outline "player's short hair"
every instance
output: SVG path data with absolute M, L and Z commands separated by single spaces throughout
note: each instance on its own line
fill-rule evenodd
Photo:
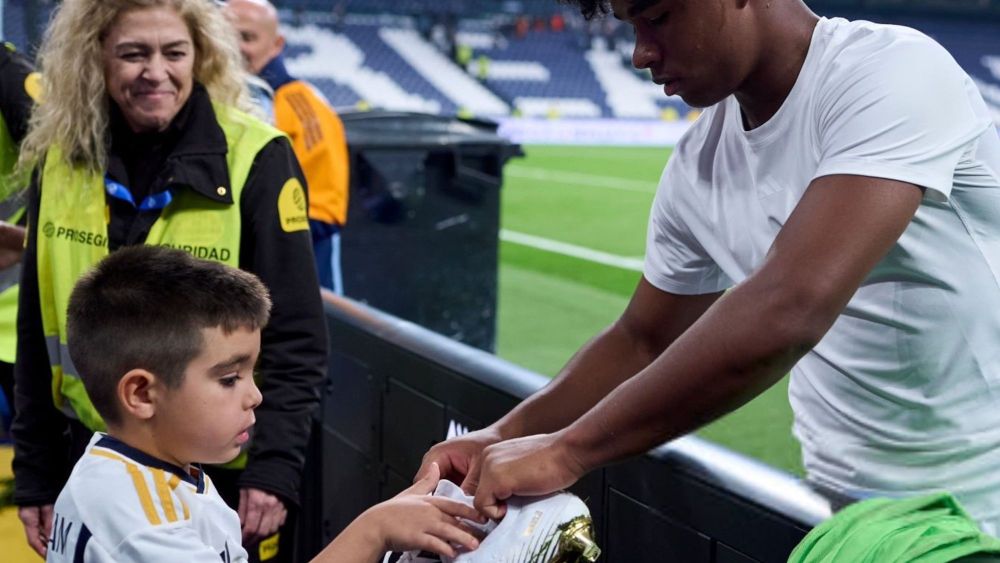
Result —
M 203 345 L 202 328 L 219 328 L 227 335 L 239 329 L 261 330 L 269 319 L 271 304 L 267 289 L 253 274 L 218 263 L 198 259 L 183 251 L 153 246 L 132 246 L 112 253 L 79 279 L 70 297 L 67 315 L 67 332 L 70 357 L 94 406 L 107 423 L 121 423 L 117 397 L 117 385 L 123 375 L 134 369 L 145 369 L 163 381 L 169 389 L 179 387 L 189 363 L 201 353 Z
M 607 15 L 610 11 L 610 0 L 560 0 L 560 2 L 568 5 L 577 6 L 584 17 L 589 20 L 599 15 Z

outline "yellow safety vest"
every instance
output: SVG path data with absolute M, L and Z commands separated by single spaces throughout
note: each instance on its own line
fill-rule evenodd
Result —
M 17 343 L 17 331 L 16 324 L 19 295 L 20 262 L 10 267 L 0 271 L 0 361 L 11 364 L 15 362 Z M 5 198 L 0 204 L 0 218 L 9 223 L 16 224 L 24 214 L 25 209 L 20 202 L 22 193 L 19 189 L 24 186 L 14 186 L 7 184 L 14 179 L 12 175 L 18 158 L 18 146 L 15 142 L 4 119 L 0 115 L 0 197 Z M 40 101 L 40 73 L 32 72 L 25 77 L 23 85 L 25 93 L 38 104 Z M 14 46 L 5 42 L 1 47 L 14 52 Z
M 69 297 L 77 279 L 109 253 L 107 227 L 110 218 L 105 199 L 105 183 L 102 174 L 67 166 L 58 146 L 47 151 L 41 180 L 40 203 L 37 233 L 38 286 L 43 325 L 52 372 L 52 392 L 55 405 L 68 416 L 78 420 L 93 431 L 106 429 L 104 422 L 93 406 L 73 365 L 67 349 L 66 315 Z M 227 157 L 233 204 L 215 202 L 187 189 L 178 190 L 151 229 L 144 244 L 164 246 L 185 250 L 199 257 L 238 267 L 241 228 L 240 197 L 255 158 L 267 143 L 282 135 L 278 130 L 228 106 L 213 103 L 218 124 L 224 132 L 228 148 Z
M 14 364 L 16 355 L 16 327 L 17 307 L 19 291 L 20 263 L 0 271 L 0 362 Z M 0 116 L 0 197 L 11 196 L 12 202 L 19 194 L 10 194 L 13 188 L 6 183 L 10 181 L 18 155 L 17 147 L 2 116 Z M 23 208 L 0 211 L 0 219 L 15 224 L 23 214 Z M 5 203 L 0 203 L 0 208 L 4 207 Z

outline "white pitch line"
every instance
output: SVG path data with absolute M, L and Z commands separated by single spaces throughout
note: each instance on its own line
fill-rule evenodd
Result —
M 562 184 L 605 188 L 647 194 L 654 194 L 656 190 L 656 183 L 624 179 L 612 177 L 561 171 L 557 171 L 513 165 L 508 165 L 504 170 L 504 175 L 520 178 L 526 178 Z
M 513 243 L 605 265 L 638 272 L 643 272 L 643 259 L 616 255 L 599 251 L 584 247 L 504 229 L 501 229 L 499 235 L 502 241 Z

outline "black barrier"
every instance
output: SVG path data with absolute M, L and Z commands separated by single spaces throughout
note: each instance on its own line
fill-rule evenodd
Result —
M 313 554 L 365 509 L 407 487 L 428 447 L 450 436 L 488 425 L 547 382 L 544 377 L 354 301 L 324 293 L 331 348 L 330 377 L 325 387 L 318 431 L 314 433 L 313 457 L 307 477 L 303 537 L 317 541 L 303 548 Z M 604 562 L 783 562 L 808 530 L 831 513 L 829 502 L 792 476 L 695 437 L 684 437 L 655 449 L 642 458 L 597 471 L 584 478 L 572 490 L 586 500 L 595 520 Z

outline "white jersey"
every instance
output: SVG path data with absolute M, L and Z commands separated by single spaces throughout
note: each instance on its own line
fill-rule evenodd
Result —
M 644 275 L 656 288 L 683 295 L 717 292 L 745 280 L 759 265 L 812 180 L 826 175 L 849 174 L 898 180 L 926 187 L 923 201 L 913 220 L 887 256 L 871 272 L 823 340 L 793 368 L 789 393 L 808 477 L 826 485 L 866 494 L 905 494 L 948 489 L 993 533 L 1000 532 L 1000 141 L 982 97 L 973 82 L 942 47 L 914 29 L 826 18 L 819 20 L 798 79 L 779 111 L 764 125 L 745 132 L 738 103 L 732 96 L 706 111 L 681 140 L 663 174 L 650 218 Z
M 75 468 L 55 504 L 52 532 L 46 560 L 50 563 L 102 563 L 106 562 L 193 563 L 246 562 L 248 554 L 241 545 L 241 531 L 237 513 L 226 505 L 205 473 L 196 470 L 191 473 L 143 453 L 107 435 L 96 433 Z

